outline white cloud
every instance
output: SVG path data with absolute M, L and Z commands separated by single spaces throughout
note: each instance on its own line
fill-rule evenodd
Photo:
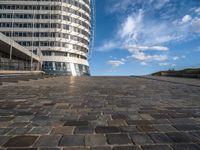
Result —
M 170 64 L 166 62 L 162 62 L 164 63 L 159 63 L 159 66 L 168 66 Z
M 126 36 L 133 36 L 129 38 L 133 38 L 134 37 L 134 33 L 135 33 L 137 29 L 141 27 L 141 23 L 143 18 L 143 10 L 139 10 L 139 13 L 137 14 L 133 13 L 133 14 L 128 16 L 124 22 L 122 23 L 121 28 L 118 33 L 120 34 L 118 35 L 122 38 L 126 38 Z
M 200 7 L 198 8 L 197 9 L 196 7 L 195 12 L 200 15 Z
M 108 11 L 112 13 L 115 12 L 121 12 L 122 10 L 126 10 L 128 6 L 129 6 L 134 2 L 131 0 L 117 0 L 119 1 L 113 0 L 114 1 L 110 3 L 112 4 L 107 4 L 109 5 L 108 10 Z
M 164 7 L 162 6 L 164 6 L 169 2 L 171 1 L 169 0 L 161 0 L 157 1 L 155 0 L 151 0 L 155 2 L 154 6 L 155 8 L 156 9 L 160 9 Z
M 170 49 L 168 47 L 160 46 L 147 46 L 133 45 L 128 45 L 124 47 L 130 50 L 130 51 L 133 50 L 139 50 L 144 51 L 148 50 L 163 51 L 167 51 Z
M 183 36 L 177 31 L 181 30 L 176 26 L 178 25 L 173 25 L 168 22 L 164 22 L 155 20 L 146 20 L 145 18 L 145 14 L 146 14 L 144 10 L 140 9 L 138 12 L 128 15 L 126 19 L 124 19 L 124 22 L 122 22 L 118 32 L 119 34 L 118 38 L 121 41 L 125 44 L 150 45 L 162 45 L 169 42 L 178 40 Z
M 196 33 L 200 33 L 200 18 L 196 17 L 191 21 L 190 29 L 191 27 L 191 31 L 195 32 Z
M 172 58 L 174 61 L 179 60 L 177 59 L 181 59 L 177 56 L 176 56 Z
M 197 16 L 192 18 L 190 15 L 186 15 L 181 19 L 183 20 L 178 20 L 174 21 L 174 26 L 175 24 L 178 28 L 176 29 L 178 34 L 182 36 L 182 39 L 184 39 L 188 38 L 191 34 L 196 33 L 200 33 L 200 18 L 198 17 Z
M 141 65 L 146 66 L 149 64 L 146 62 L 141 62 Z
M 96 48 L 95 51 L 109 51 L 110 50 L 118 47 L 118 44 L 116 42 L 110 41 L 109 42 L 105 42 L 102 46 Z
M 118 67 L 125 64 L 124 59 L 120 60 L 110 60 L 106 63 L 113 66 L 114 67 Z
M 192 17 L 189 15 L 185 15 L 182 19 L 182 23 L 187 23 L 192 20 Z
M 132 58 L 138 61 L 145 62 L 159 61 L 163 62 L 161 61 L 165 61 L 168 60 L 168 56 L 164 54 L 158 55 L 152 55 L 144 54 L 146 53 L 139 51 L 134 52 L 131 56 L 131 58 Z
M 174 67 L 178 66 L 175 64 L 170 65 L 173 67 Z
M 176 64 L 172 63 L 172 64 L 168 62 L 165 62 L 157 64 L 161 67 L 167 66 L 172 67 L 176 67 Z
M 165 54 L 155 55 L 146 54 L 145 52 L 151 50 L 149 51 L 154 51 L 165 52 L 169 50 L 167 47 L 157 46 L 147 46 L 131 45 L 127 45 L 126 47 L 131 54 L 131 58 L 135 60 L 140 61 L 142 65 L 147 65 L 147 62 L 160 61 L 158 62 L 162 61 L 166 61 L 168 58 L 169 57 Z
M 172 57 L 172 60 L 177 61 L 177 60 L 186 58 L 186 56 L 184 55 L 180 55 L 182 56 L 176 56 Z
M 150 8 L 157 10 L 162 9 L 165 5 L 171 1 L 172 0 L 142 0 L 144 1 L 140 0 L 110 0 L 108 4 L 110 6 L 108 7 L 107 8 L 108 12 L 114 13 L 115 12 L 121 13 L 128 10 L 128 8 L 132 7 L 132 9 L 135 5 L 137 7 L 138 4 L 144 5 L 148 5 L 152 7 Z
M 124 37 L 130 33 L 135 29 L 136 25 L 136 23 L 134 19 L 130 16 L 129 16 L 126 21 L 123 25 L 123 26 L 122 30 L 120 34 L 121 34 L 121 37 Z

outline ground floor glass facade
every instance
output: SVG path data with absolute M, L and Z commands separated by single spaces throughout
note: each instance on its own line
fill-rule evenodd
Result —
M 67 75 L 65 74 L 70 75 L 72 75 L 72 70 L 71 65 L 74 65 L 75 71 L 78 77 L 79 76 L 86 75 L 90 75 L 89 68 L 88 66 L 79 64 L 73 64 L 69 65 L 71 64 L 67 62 L 56 62 L 44 61 L 42 66 L 43 70 L 46 74 L 54 74 Z

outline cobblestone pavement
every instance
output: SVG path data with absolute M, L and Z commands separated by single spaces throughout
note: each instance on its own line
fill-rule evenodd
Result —
M 170 80 L 162 82 L 157 78 L 152 79 L 132 77 L 84 77 L 80 78 L 68 77 L 56 77 L 54 78 L 26 81 L 21 81 L 18 83 L 7 83 L 0 87 L 0 150 L 4 149 L 11 150 L 93 150 L 200 150 L 200 86 L 190 84 L 169 82 Z M 196 80 L 195 83 L 200 83 L 200 80 Z M 181 79 L 186 81 L 188 79 Z

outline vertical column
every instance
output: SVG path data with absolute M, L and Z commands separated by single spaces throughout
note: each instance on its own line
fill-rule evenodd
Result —
M 60 39 L 61 44 L 61 48 L 62 50 L 62 46 L 63 32 L 63 0 L 61 0 L 61 29 L 60 34 L 61 38 Z
M 50 3 L 50 7 L 49 11 L 50 9 L 49 20 L 49 29 L 48 38 L 48 42 L 49 50 L 53 50 L 52 49 L 50 45 L 51 41 L 50 43 L 51 39 L 51 34 L 52 36 L 51 32 L 51 28 L 52 14 L 52 9 L 51 11 L 52 5 L 52 0 Z M 55 35 L 56 37 L 56 34 Z
M 33 57 L 34 43 L 34 30 L 35 22 L 34 24 L 35 18 L 35 10 L 33 10 L 33 18 L 32 22 L 33 20 L 32 27 L 32 44 L 31 57 L 31 67 L 30 69 L 32 72 L 33 68 Z
M 70 67 L 72 75 L 73 76 L 77 76 L 77 73 L 76 72 L 74 63 L 70 63 Z
M 11 25 L 12 27 L 11 34 L 11 38 L 13 41 L 13 31 L 14 17 L 14 9 L 12 12 L 12 20 L 11 23 L 12 21 Z M 13 43 L 11 41 L 10 50 L 10 60 L 12 60 L 12 52 L 13 46 L 12 48 Z

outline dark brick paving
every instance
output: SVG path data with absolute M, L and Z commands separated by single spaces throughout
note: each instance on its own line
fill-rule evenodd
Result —
M 4 147 L 28 147 L 32 145 L 35 141 L 37 138 L 36 136 L 18 136 L 14 137 L 8 140 L 4 145 Z
M 127 134 L 110 134 L 106 135 L 108 142 L 108 144 L 112 145 L 116 144 L 119 145 L 128 144 L 132 144 L 132 143 L 130 139 Z
M 55 77 L 36 80 L 18 81 L 18 83 L 5 83 L 0 86 L 0 150 L 200 150 L 200 80 L 178 78 L 158 78 L 118 77 L 84 77 L 80 78 L 66 77 Z

